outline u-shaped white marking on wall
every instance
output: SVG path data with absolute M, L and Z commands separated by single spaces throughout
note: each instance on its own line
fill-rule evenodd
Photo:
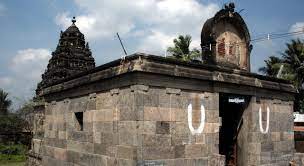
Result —
M 188 125 L 190 130 L 193 135 L 196 134 L 201 134 L 203 131 L 205 123 L 205 108 L 202 103 L 201 106 L 201 119 L 199 127 L 196 129 L 195 130 L 192 124 L 192 106 L 191 102 L 188 106 Z
M 270 114 L 270 110 L 268 106 L 267 107 L 267 119 L 266 124 L 266 128 L 264 131 L 262 124 L 262 110 L 260 106 L 259 111 L 259 120 L 260 132 L 264 134 L 268 133 L 269 127 L 269 122 Z

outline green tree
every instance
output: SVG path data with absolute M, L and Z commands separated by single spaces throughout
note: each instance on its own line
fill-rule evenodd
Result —
M 35 119 L 35 108 L 34 108 L 36 104 L 40 102 L 41 101 L 36 101 L 31 100 L 27 101 L 18 109 L 16 113 L 19 117 L 23 119 L 24 123 L 24 130 L 26 130 L 32 132 L 34 127 Z
M 285 51 L 281 53 L 282 57 L 282 58 L 277 57 L 273 56 L 269 57 L 269 59 L 265 61 L 266 66 L 260 68 L 259 71 L 267 75 L 268 76 L 276 77 L 279 70 L 280 70 L 282 64 L 283 66 L 282 77 L 280 78 L 286 79 L 292 81 L 296 88 L 300 90 L 301 88 L 302 90 L 302 86 L 304 79 L 304 42 L 299 39 L 295 40 L 291 40 L 291 42 L 290 43 L 286 43 L 286 47 L 287 47 Z
M 259 68 L 259 72 L 261 72 L 266 75 L 269 76 L 275 77 L 278 73 L 282 64 L 283 60 L 275 56 L 270 56 L 269 59 L 264 61 L 266 65 L 266 66 Z
M 300 90 L 302 90 L 302 86 L 304 77 L 304 42 L 299 39 L 295 40 L 291 40 L 291 42 L 286 44 L 287 48 L 282 54 L 282 57 L 285 64 L 288 64 L 288 67 L 291 73 L 294 76 L 292 80 L 295 86 Z
M 190 35 L 182 36 L 184 35 L 179 35 L 178 37 L 173 40 L 174 46 L 175 47 L 168 47 L 167 52 L 171 53 L 173 58 L 178 59 L 180 60 L 190 62 L 188 61 L 196 60 L 201 55 L 199 50 L 197 49 L 190 50 L 190 48 L 189 48 L 192 41 L 191 37 Z
M 294 110 L 297 111 L 304 112 L 304 91 L 303 87 L 304 75 L 304 42 L 299 39 L 296 40 L 292 40 L 288 43 L 286 43 L 286 49 L 281 53 L 282 57 L 282 58 L 272 56 L 268 59 L 270 60 L 265 60 L 266 66 L 259 69 L 259 71 L 269 76 L 275 77 L 280 69 L 282 64 L 284 66 L 282 71 L 281 78 L 291 81 L 299 92 L 299 93 L 296 97 Z
M 8 93 L 4 91 L 1 89 L 0 90 L 0 114 L 4 114 L 4 115 L 8 113 L 8 110 L 12 103 L 10 99 L 8 99 Z
M 287 48 L 282 54 L 282 57 L 285 63 L 289 65 L 290 75 L 292 75 L 293 76 L 291 80 L 295 86 L 298 90 L 299 93 L 296 95 L 294 105 L 294 110 L 297 111 L 304 113 L 304 91 L 303 87 L 304 75 L 304 42 L 299 39 L 295 40 L 291 40 L 291 42 L 286 44 Z

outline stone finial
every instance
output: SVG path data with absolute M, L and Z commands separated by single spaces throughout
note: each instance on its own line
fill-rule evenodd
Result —
M 76 18 L 74 16 L 72 20 L 71 20 L 74 25 L 76 21 Z
M 230 11 L 233 12 L 234 12 L 235 6 L 236 5 L 232 2 L 230 3 L 228 3 L 224 5 L 224 7 L 225 9 Z

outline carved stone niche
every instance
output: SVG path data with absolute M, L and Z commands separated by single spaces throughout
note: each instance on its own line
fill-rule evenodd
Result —
M 202 57 L 205 63 L 213 64 L 228 67 L 234 69 L 239 69 L 244 70 L 250 72 L 250 54 L 252 47 L 250 43 L 250 35 L 247 26 L 242 18 L 238 12 L 234 12 L 234 5 L 229 4 L 225 6 L 225 8 L 216 13 L 214 17 L 207 20 L 204 25 L 202 30 L 201 37 Z

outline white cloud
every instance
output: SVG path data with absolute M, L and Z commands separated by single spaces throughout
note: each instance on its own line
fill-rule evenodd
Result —
M 79 27 L 82 32 L 86 34 L 86 37 L 93 38 L 96 36 L 96 31 L 95 33 L 94 29 L 96 25 L 96 21 L 95 17 L 91 16 L 78 16 L 77 19 L 77 23 L 76 23 L 78 27 Z M 65 29 L 71 25 L 71 18 L 69 17 L 69 13 L 65 12 L 66 13 L 61 13 L 57 15 L 55 20 L 57 24 L 61 26 L 61 27 Z
M 144 38 L 144 39 L 140 45 L 139 44 L 138 51 L 141 52 L 149 53 L 156 54 L 154 53 L 160 54 L 165 53 L 160 51 L 165 50 L 166 50 L 167 47 L 172 45 L 172 39 L 176 36 L 170 36 L 158 31 L 152 31 L 151 34 Z
M 41 75 L 47 67 L 47 63 L 51 56 L 51 52 L 47 49 L 40 48 L 38 49 L 28 48 L 30 49 L 19 50 L 12 58 L 9 64 L 7 74 L 10 76 L 4 76 L 0 77 L 0 87 L 4 89 L 9 92 L 12 96 L 11 97 L 15 102 L 20 104 L 25 100 L 30 98 L 34 95 L 37 84 L 41 79 Z
M 145 0 L 130 1 L 120 0 L 102 1 L 98 0 L 74 0 L 77 6 L 87 13 L 85 14 L 77 16 L 77 20 L 76 24 L 89 40 L 96 39 L 107 39 L 114 38 L 116 32 L 119 32 L 123 36 L 131 36 L 135 37 L 139 44 L 135 49 L 138 51 L 142 50 L 156 53 L 163 52 L 166 47 L 172 43 L 173 38 L 180 34 L 189 34 L 193 36 L 193 42 L 198 46 L 201 28 L 206 19 L 212 17 L 219 8 L 218 5 L 212 3 L 208 4 L 199 3 L 197 0 Z M 67 28 L 71 24 L 70 21 L 72 16 L 68 13 L 59 13 L 56 18 L 56 23 L 63 28 Z
M 293 37 L 295 38 L 299 38 L 304 39 L 304 33 L 303 35 L 304 31 L 304 22 L 298 22 L 294 24 L 293 24 L 290 29 L 290 32 L 298 32 L 301 34 L 296 33 Z
M 21 77 L 24 77 L 37 80 L 41 77 L 42 72 L 46 69 L 47 63 L 51 56 L 51 52 L 49 50 L 45 49 L 34 49 L 30 48 L 23 50 L 19 50 L 15 56 L 12 59 L 10 68 L 12 69 L 15 74 Z

